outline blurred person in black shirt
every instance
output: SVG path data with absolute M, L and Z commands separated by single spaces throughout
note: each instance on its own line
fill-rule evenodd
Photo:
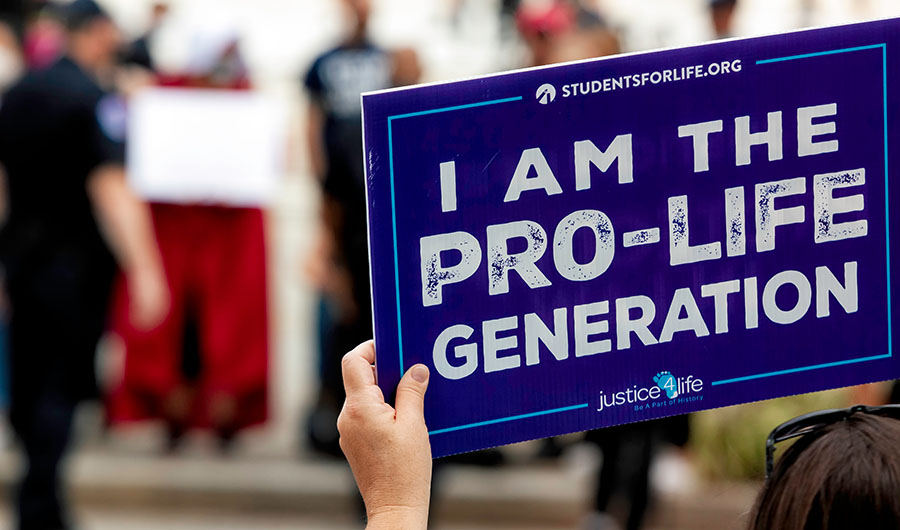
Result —
M 123 171 L 124 102 L 102 88 L 112 78 L 120 34 L 108 15 L 92 0 L 76 0 L 61 9 L 67 33 L 67 54 L 46 69 L 29 73 L 5 94 L 0 112 L 0 158 L 8 187 L 8 219 L 0 235 L 0 250 L 11 306 L 11 423 L 24 448 L 27 464 L 17 493 L 20 530 L 70 528 L 59 484 L 59 465 L 70 439 L 73 415 L 78 402 L 95 394 L 94 354 L 105 323 L 107 298 L 116 263 L 125 271 L 132 294 L 131 319 L 148 329 L 158 325 L 168 310 L 165 283 L 147 209 L 128 189 Z
M 318 251 L 309 265 L 310 272 L 324 296 L 320 313 L 321 385 L 318 401 L 308 424 L 309 437 L 314 449 L 340 457 L 335 421 L 344 398 L 339 363 L 344 353 L 372 336 L 366 221 L 365 180 L 363 160 L 360 93 L 417 82 L 420 72 L 418 60 L 412 49 L 388 51 L 370 42 L 367 31 L 371 10 L 370 0 L 340 0 L 351 28 L 343 42 L 316 59 L 305 77 L 304 84 L 310 97 L 308 128 L 309 151 L 313 171 L 320 180 L 323 191 L 323 227 Z

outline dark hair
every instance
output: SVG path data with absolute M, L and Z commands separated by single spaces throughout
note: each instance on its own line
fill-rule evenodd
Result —
M 96 20 L 111 20 L 109 14 L 94 0 L 74 0 L 68 4 L 62 5 L 59 9 L 59 15 L 63 23 L 68 31 L 77 31 L 84 28 Z
M 847 419 L 828 426 L 817 432 L 804 436 L 786 450 L 759 495 L 749 526 L 749 530 L 895 530 L 900 528 L 900 420 L 864 414 L 855 414 Z

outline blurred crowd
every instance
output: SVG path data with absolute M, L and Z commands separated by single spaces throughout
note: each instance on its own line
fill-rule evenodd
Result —
M 130 185 L 129 104 L 144 91 L 161 89 L 242 95 L 261 92 L 239 25 L 202 21 L 181 35 L 184 60 L 164 62 L 160 35 L 186 21 L 180 19 L 191 0 L 143 3 L 145 25 L 129 39 L 113 17 L 123 2 L 23 0 L 1 0 L 0 9 L 0 165 L 4 182 L 0 255 L 5 283 L 0 324 L 0 409 L 7 409 L 15 441 L 27 463 L 13 495 L 19 529 L 71 528 L 60 463 L 71 443 L 76 407 L 85 400 L 102 401 L 106 430 L 147 421 L 164 426 L 166 451 L 178 451 L 188 432 L 209 431 L 227 456 L 241 432 L 272 420 L 273 312 L 272 236 L 266 213 L 274 202 L 174 199 L 145 196 Z M 445 15 L 442 39 L 477 40 L 466 27 L 490 22 L 490 49 L 473 52 L 491 57 L 466 72 L 441 65 L 460 62 L 419 42 L 381 42 L 372 28 L 377 10 L 387 3 L 370 0 L 327 0 L 341 16 L 334 41 L 306 63 L 291 66 L 302 118 L 285 151 L 298 153 L 320 196 L 318 222 L 302 231 L 311 249 L 297 272 L 314 290 L 315 350 L 290 353 L 317 370 L 318 385 L 308 409 L 291 421 L 301 445 L 320 457 L 341 458 L 335 422 L 344 398 L 339 369 L 342 355 L 372 335 L 359 94 L 459 74 L 475 74 L 494 69 L 534 66 L 752 33 L 759 16 L 791 21 L 772 29 L 890 14 L 897 10 L 889 1 L 653 0 L 432 0 Z M 689 418 L 587 433 L 582 439 L 546 440 L 533 452 L 536 459 L 556 459 L 575 443 L 593 443 L 604 454 L 587 528 L 641 528 L 651 499 L 650 467 L 660 447 L 673 447 L 680 460 L 691 459 Z M 113 336 L 124 357 L 114 375 L 98 379 L 96 352 L 103 336 Z M 456 462 L 498 466 L 505 462 L 501 451 L 466 456 Z M 856 401 L 887 402 L 887 388 L 868 387 L 855 390 Z M 606 513 L 616 497 L 627 506 L 617 521 Z

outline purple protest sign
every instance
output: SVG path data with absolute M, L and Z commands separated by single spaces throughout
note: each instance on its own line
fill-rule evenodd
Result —
M 379 383 L 389 397 L 404 370 L 416 363 L 426 363 L 433 373 L 425 404 L 434 456 L 771 398 L 900 377 L 900 359 L 892 355 L 892 238 L 900 229 L 889 205 L 897 204 L 899 184 L 891 182 L 888 171 L 897 140 L 900 75 L 900 20 L 888 20 L 569 64 L 363 96 L 371 262 Z

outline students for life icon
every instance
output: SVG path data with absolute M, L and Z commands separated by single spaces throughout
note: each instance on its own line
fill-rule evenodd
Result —
M 536 94 L 536 98 L 540 104 L 545 105 L 553 102 L 556 98 L 557 92 L 555 87 L 551 84 L 542 84 L 538 89 Z

